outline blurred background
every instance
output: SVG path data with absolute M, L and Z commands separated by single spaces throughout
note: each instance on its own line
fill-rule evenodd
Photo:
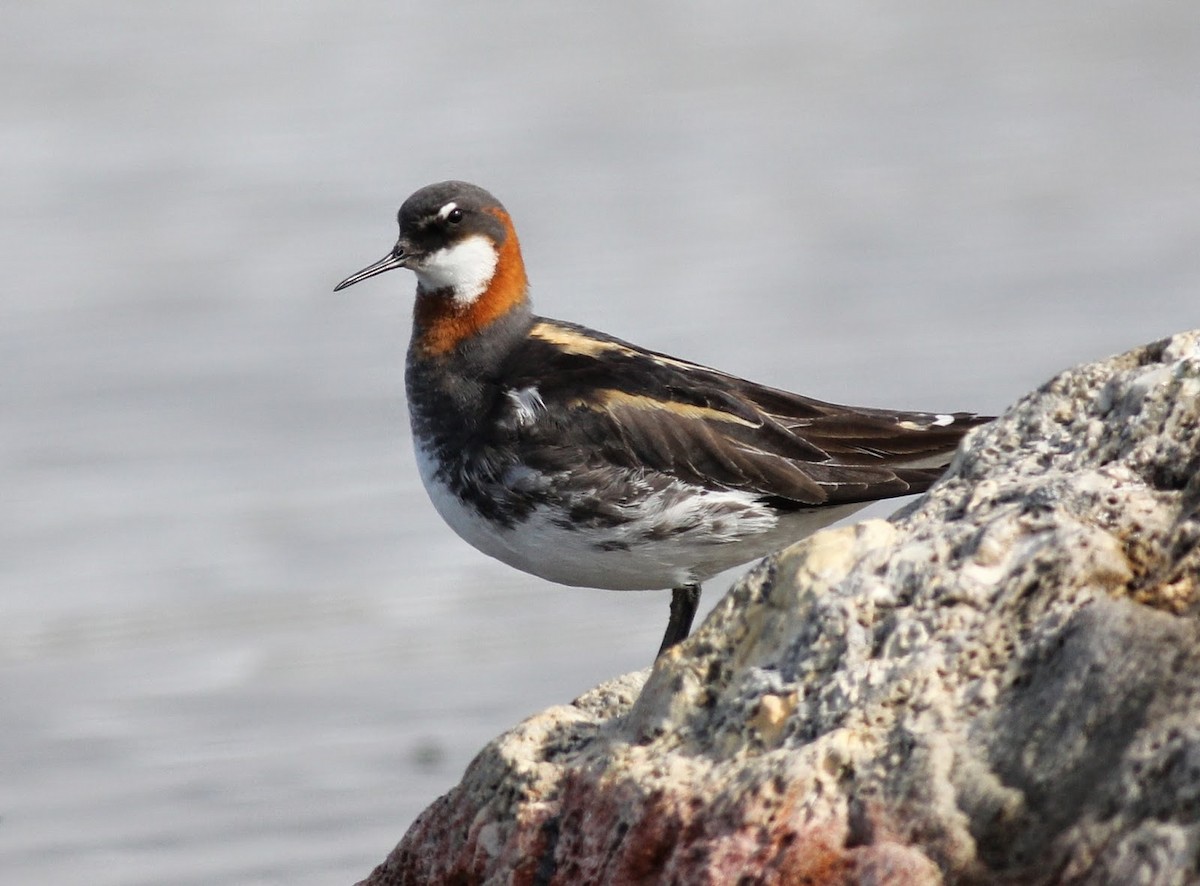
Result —
M 333 284 L 391 249 L 396 207 L 416 187 L 451 176 L 481 183 L 507 203 L 521 234 L 538 310 L 775 385 L 857 405 L 999 411 L 1058 370 L 1200 324 L 1200 5 L 1174 2 L 848 3 L 562 3 L 208 2 L 202 4 L 45 2 L 2 5 L 0 207 L 0 723 L 0 866 L 8 883 L 349 884 L 381 860 L 421 809 L 456 782 L 475 750 L 515 721 L 651 661 L 666 620 L 668 595 L 561 589 L 484 558 L 453 536 L 428 505 L 413 463 L 401 382 L 414 280 L 397 272 L 333 296 Z M 729 575 L 707 585 L 706 609 L 728 588 Z

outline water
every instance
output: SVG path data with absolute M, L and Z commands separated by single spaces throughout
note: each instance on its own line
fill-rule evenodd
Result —
M 333 296 L 331 285 L 391 248 L 395 206 L 416 187 L 447 176 L 477 181 L 497 193 L 518 219 L 539 309 L 716 366 L 834 400 L 916 408 L 998 410 L 1060 368 L 1200 324 L 1200 7 L 1190 4 L 1014 3 L 983 10 L 955 4 L 783 4 L 740 14 L 721 4 L 396 4 L 369 2 L 150 4 L 10 3 L 3 10 L 0 252 L 7 282 L 0 311 L 0 866 L 6 882 L 116 884 L 347 883 L 368 872 L 427 803 L 454 783 L 475 749 L 517 719 L 650 661 L 666 617 L 666 595 L 561 590 L 470 551 L 439 523 L 416 478 L 401 391 L 412 280 L 393 274 Z M 709 584 L 710 606 L 728 579 Z

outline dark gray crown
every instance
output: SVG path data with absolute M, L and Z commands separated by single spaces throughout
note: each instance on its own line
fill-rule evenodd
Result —
M 473 234 L 486 234 L 498 244 L 503 243 L 506 237 L 505 225 L 495 211 L 505 214 L 502 204 L 489 192 L 475 185 L 460 181 L 446 181 L 423 187 L 410 196 L 402 205 L 397 215 L 401 237 L 430 251 L 441 245 L 462 239 Z M 461 218 L 455 221 L 444 212 L 451 202 L 461 213 Z

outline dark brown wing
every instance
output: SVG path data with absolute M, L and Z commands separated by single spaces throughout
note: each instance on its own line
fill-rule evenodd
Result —
M 518 431 L 551 461 L 598 460 L 629 468 L 647 468 L 702 486 L 750 491 L 795 507 L 856 503 L 923 491 L 939 477 L 965 431 L 990 419 L 965 413 L 933 414 L 844 407 L 763 386 L 702 366 L 645 350 L 584 328 L 556 321 L 538 320 L 529 339 L 505 367 L 503 379 L 511 391 L 537 390 L 538 420 L 521 422 Z

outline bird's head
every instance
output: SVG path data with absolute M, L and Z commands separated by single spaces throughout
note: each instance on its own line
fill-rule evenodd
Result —
M 417 334 L 429 337 L 426 350 L 442 351 L 515 307 L 527 303 L 527 281 L 516 233 L 506 210 L 494 196 L 478 186 L 459 181 L 447 181 L 423 187 L 407 199 L 398 211 L 399 237 L 390 254 L 350 276 L 334 287 L 336 292 L 368 278 L 396 268 L 410 269 L 417 275 Z

